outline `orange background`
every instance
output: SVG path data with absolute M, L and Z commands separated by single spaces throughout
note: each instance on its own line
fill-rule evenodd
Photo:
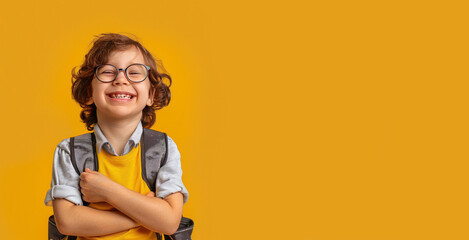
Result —
M 467 108 L 468 70 L 468 6 L 459 1 L 141 1 L 45 1 L 3 2 L 0 11 L 0 68 L 2 88 L 1 114 L 0 207 L 0 239 L 45 239 L 47 235 L 47 218 L 53 211 L 42 203 L 50 184 L 53 150 L 62 139 L 87 131 L 79 119 L 79 107 L 70 97 L 70 70 L 81 63 L 94 35 L 104 32 L 125 32 L 135 34 L 150 51 L 162 61 L 174 80 L 171 105 L 157 113 L 156 129 L 167 132 L 177 143 L 182 155 L 183 179 L 190 192 L 189 202 L 184 206 L 184 215 L 195 219 L 194 239 L 468 239 L 468 209 L 468 153 L 469 133 Z

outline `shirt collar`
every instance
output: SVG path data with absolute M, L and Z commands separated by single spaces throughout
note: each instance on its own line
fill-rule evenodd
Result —
M 97 123 L 96 123 L 94 127 L 94 132 L 96 139 L 97 151 L 99 154 L 102 148 L 103 148 L 109 152 L 110 153 L 117 156 L 112 146 L 105 136 Z M 137 127 L 133 133 L 130 137 L 125 146 L 123 155 L 127 154 L 131 150 L 131 146 L 136 147 L 134 148 L 138 147 L 138 144 L 140 141 L 143 130 L 143 128 L 141 122 L 139 122 Z M 105 147 L 108 146 L 108 148 Z

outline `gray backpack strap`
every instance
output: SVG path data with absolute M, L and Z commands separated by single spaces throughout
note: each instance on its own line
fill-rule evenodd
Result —
M 141 147 L 142 177 L 147 184 L 151 191 L 156 192 L 155 186 L 156 180 L 160 167 L 166 163 L 167 155 L 167 135 L 161 132 L 146 128 L 144 127 L 140 143 Z
M 93 132 L 85 134 L 70 138 L 70 151 L 71 161 L 78 175 L 85 171 L 85 167 L 95 171 L 98 171 L 98 163 L 96 149 L 96 140 Z
M 150 129 L 144 128 L 142 134 L 140 143 L 141 145 L 141 155 L 142 173 L 142 177 L 151 191 L 156 192 L 155 185 L 159 169 L 166 163 L 167 159 L 167 134 Z M 162 240 L 162 234 L 157 232 L 156 235 L 158 240 Z
M 96 150 L 96 141 L 94 133 L 85 134 L 70 138 L 70 151 L 71 161 L 74 168 L 78 175 L 85 171 L 85 167 L 95 171 L 98 171 L 98 160 Z M 88 207 L 89 203 L 83 200 L 83 205 Z

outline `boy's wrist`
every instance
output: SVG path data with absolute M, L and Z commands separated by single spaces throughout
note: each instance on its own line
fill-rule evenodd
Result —
M 132 228 L 136 228 L 141 226 L 141 224 L 140 224 L 133 219 L 119 211 L 120 210 L 112 210 L 119 214 L 126 217 L 128 221 L 127 226 L 127 228 L 131 229 Z
M 115 182 L 112 182 L 114 183 L 110 186 L 109 187 L 106 193 L 105 195 L 104 193 L 104 198 L 107 203 L 111 205 L 113 205 L 113 200 L 118 199 L 118 196 L 125 193 L 125 190 L 129 190 L 127 188 Z

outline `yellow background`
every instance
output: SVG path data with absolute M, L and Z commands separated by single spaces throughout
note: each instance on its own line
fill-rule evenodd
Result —
M 177 143 L 182 155 L 183 179 L 191 194 L 183 214 L 195 220 L 194 240 L 227 239 L 468 239 L 468 117 L 468 6 L 461 1 L 192 1 L 47 1 L 10 1 L 2 4 L 0 15 L 1 140 L 0 181 L 0 239 L 45 239 L 47 235 L 47 218 L 53 211 L 42 204 L 50 183 L 53 151 L 62 139 L 87 131 L 78 118 L 80 109 L 70 96 L 70 70 L 81 63 L 94 35 L 104 32 L 125 32 L 135 34 L 150 51 L 162 61 L 174 80 L 171 105 L 157 113 L 156 129 L 167 132 Z

